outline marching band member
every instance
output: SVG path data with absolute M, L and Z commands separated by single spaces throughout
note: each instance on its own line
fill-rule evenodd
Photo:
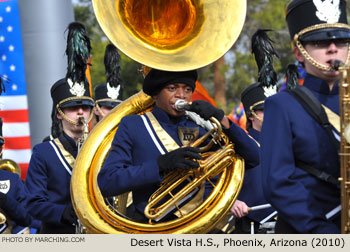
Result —
M 336 129 L 332 127 L 330 131 L 326 130 L 310 115 L 292 92 L 282 92 L 265 99 L 264 121 L 260 138 L 261 148 L 261 163 L 263 178 L 263 186 L 265 197 L 278 212 L 278 218 L 275 231 L 279 233 L 340 233 L 340 215 L 329 214 L 340 205 L 340 191 L 337 185 L 337 179 L 340 175 L 338 151 L 339 143 L 335 144 L 333 140 Z M 293 44 L 293 51 L 298 61 L 302 63 L 307 73 L 305 77 L 302 91 L 308 94 L 308 103 L 320 103 L 327 108 L 328 119 L 332 124 L 330 114 L 336 117 L 339 113 L 339 101 L 338 84 L 339 72 L 332 67 L 336 59 L 349 64 L 350 25 L 347 25 L 346 4 L 344 0 L 335 1 L 305 0 L 294 0 L 287 6 L 286 19 Z
M 7 220 L 0 221 L 0 234 L 4 233 L 5 234 L 13 233 L 15 231 L 13 229 L 15 225 L 20 225 L 27 228 L 32 222 L 32 218 L 27 212 L 25 205 L 25 201 L 27 194 L 24 185 L 22 181 L 17 173 L 13 173 L 9 171 L 0 169 L 0 214 L 3 213 Z M 2 135 L 2 118 L 0 118 L 0 156 L 2 155 L 2 151 L 4 147 L 5 141 Z
M 234 233 L 251 233 L 251 223 L 254 222 L 254 233 L 258 233 L 260 222 L 264 220 L 267 221 L 274 217 L 274 209 L 271 207 L 251 211 L 253 206 L 260 206 L 268 204 L 263 194 L 261 180 L 262 176 L 261 167 L 258 166 L 253 169 L 249 169 L 245 171 L 242 188 L 231 210 L 235 217 L 237 218 L 235 222 L 235 229 Z M 259 82 L 249 86 L 242 92 L 241 97 L 247 119 L 247 128 L 248 134 L 254 138 L 258 143 L 264 116 L 264 102 L 268 94 Z M 268 220 L 264 219 L 270 216 Z
M 40 226 L 40 222 L 32 218 L 28 213 L 25 207 L 25 200 L 27 197 L 27 193 L 23 182 L 20 178 L 20 169 L 18 166 L 19 170 L 14 173 L 0 168 L 0 234 L 7 234 L 11 233 L 15 234 L 30 233 L 36 233 Z M 5 140 L 2 133 L 2 129 L 3 123 L 2 118 L 0 118 L 0 160 L 2 160 L 2 154 L 5 144 Z M 5 90 L 5 86 L 2 78 L 0 76 L 0 96 Z M 8 165 L 5 162 L 4 167 L 7 169 Z
M 30 193 L 29 199 L 27 201 L 27 208 L 30 214 L 42 222 L 40 233 L 75 233 L 75 226 L 77 218 L 72 205 L 70 194 L 70 182 L 72 170 L 78 151 L 78 144 L 84 133 L 84 128 L 91 119 L 93 115 L 92 111 L 94 104 L 85 75 L 90 49 L 90 42 L 86 34 L 85 27 L 79 23 L 71 23 L 68 28 L 69 32 L 67 45 L 68 69 L 66 77 L 57 81 L 51 88 L 51 95 L 55 111 L 54 119 L 57 126 L 61 128 L 62 132 L 59 137 L 49 141 L 38 144 L 34 147 L 29 166 L 26 181 L 26 187 Z M 82 45 L 84 42 L 85 47 L 80 46 L 80 52 L 85 52 L 82 55 L 70 50 L 77 44 Z M 74 41 L 77 37 L 81 38 L 85 41 Z
M 9 225 L 8 220 L 4 223 L 0 223 L 0 233 L 12 233 L 12 230 L 7 229 L 11 226 L 13 227 L 14 222 L 18 225 L 25 227 L 29 227 L 32 222 L 32 218 L 27 212 L 25 205 L 26 193 L 24 185 L 20 178 L 18 174 L 3 170 L 0 170 L 0 212 L 4 213 L 6 217 L 12 221 L 11 225 Z
M 154 98 L 155 106 L 152 111 L 143 115 L 132 115 L 123 117 L 113 140 L 111 149 L 98 176 L 98 183 L 104 197 L 108 197 L 132 191 L 135 208 L 135 213 L 132 218 L 139 221 L 147 221 L 144 215 L 144 209 L 150 196 L 159 186 L 165 174 L 175 169 L 180 168 L 185 170 L 199 166 L 196 160 L 201 159 L 198 148 L 188 147 L 178 148 L 202 136 L 207 131 L 185 116 L 185 111 L 179 111 L 175 109 L 175 102 L 181 99 L 190 103 L 197 78 L 197 71 L 171 72 L 153 69 L 146 76 L 143 83 L 143 91 Z M 211 117 L 215 117 L 222 125 L 224 131 L 235 144 L 235 149 L 246 161 L 252 168 L 258 164 L 258 146 L 241 128 L 233 123 L 225 116 L 223 111 L 204 101 L 195 101 L 187 108 L 207 120 Z
M 272 42 L 267 33 L 268 30 L 259 29 L 252 35 L 252 49 L 258 68 L 258 82 L 247 87 L 241 94 L 241 101 L 244 107 L 245 114 L 247 118 L 246 129 L 250 135 L 259 143 L 259 137 L 263 122 L 264 114 L 264 103 L 266 98 L 272 95 L 276 94 L 277 88 L 276 89 L 277 76 L 273 66 L 273 58 L 278 56 L 273 47 Z M 247 169 L 245 173 L 242 188 L 237 199 L 231 209 L 231 211 L 236 218 L 235 223 L 235 229 L 234 233 L 258 233 L 261 222 L 266 222 L 276 215 L 274 210 L 265 199 L 262 191 L 261 176 L 261 167 L 258 166 L 253 169 Z M 258 209 L 264 206 L 267 208 Z

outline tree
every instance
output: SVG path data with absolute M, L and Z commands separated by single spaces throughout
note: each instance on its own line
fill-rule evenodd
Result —
M 251 37 L 258 28 L 265 29 L 271 29 L 272 31 L 268 33 L 275 43 L 274 44 L 275 49 L 279 55 L 279 58 L 274 60 L 274 66 L 279 79 L 283 78 L 285 70 L 288 64 L 296 62 L 291 47 L 291 42 L 287 28 L 284 15 L 287 2 L 276 0 L 249 0 L 248 5 L 247 18 L 239 39 L 231 50 L 234 55 L 233 74 L 229 78 L 227 84 L 227 93 L 228 105 L 232 110 L 240 101 L 240 95 L 244 88 L 253 83 L 257 82 L 257 77 L 258 71 L 254 57 L 251 53 Z
M 225 78 L 225 70 L 226 72 L 225 65 L 226 67 L 224 56 L 223 56 L 217 60 L 213 63 L 214 69 L 214 98 L 219 107 L 226 108 L 226 94 L 225 90 L 226 85 Z

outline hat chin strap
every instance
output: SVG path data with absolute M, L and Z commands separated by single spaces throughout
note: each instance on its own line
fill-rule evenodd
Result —
M 95 105 L 95 106 L 102 117 L 106 116 L 105 115 L 101 109 L 97 101 Z
M 58 103 L 56 107 L 58 112 L 63 118 L 64 119 L 68 122 L 76 126 L 81 126 L 81 124 L 80 124 L 78 120 L 78 122 L 71 119 L 66 116 L 59 106 L 59 105 Z M 90 122 L 92 118 L 94 113 L 93 114 L 93 110 L 92 108 L 89 116 L 87 124 L 88 123 Z
M 102 116 L 103 117 L 105 116 L 105 112 L 104 114 L 103 112 L 100 105 L 99 106 L 99 102 L 109 101 L 114 102 L 122 102 L 121 100 L 115 99 L 111 99 L 105 98 L 107 99 L 100 99 L 96 101 L 95 102 L 95 107 L 96 107 L 98 111 Z
M 264 101 L 260 101 L 256 103 L 252 105 L 251 105 L 249 109 L 251 113 L 253 116 L 254 117 L 261 122 L 263 122 L 263 119 L 256 114 L 254 110 L 254 107 L 261 104 L 264 104 Z
M 307 52 L 302 44 L 299 39 L 299 37 L 300 37 L 306 33 L 316 30 L 326 28 L 343 28 L 350 29 L 350 26 L 346 24 L 338 23 L 336 24 L 319 24 L 309 27 L 306 28 L 300 31 L 299 33 L 295 34 L 294 39 L 295 44 L 305 58 L 307 60 L 314 66 L 319 69 L 323 71 L 328 71 L 332 72 L 336 71 L 334 67 L 321 64 L 311 57 L 311 55 Z M 348 45 L 348 52 L 347 57 L 345 62 L 346 66 L 350 61 L 350 45 Z
M 308 61 L 314 66 L 319 69 L 323 71 L 328 71 L 332 72 L 336 71 L 334 67 L 332 66 L 330 66 L 324 65 L 318 62 L 314 59 L 311 56 L 305 49 L 302 44 L 299 40 L 296 41 L 296 45 L 300 51 L 307 61 Z M 348 52 L 345 64 L 347 66 L 350 61 L 350 44 L 348 47 Z
M 254 110 L 252 110 L 251 113 L 253 116 L 254 117 L 261 122 L 263 122 L 263 119 L 256 114 Z

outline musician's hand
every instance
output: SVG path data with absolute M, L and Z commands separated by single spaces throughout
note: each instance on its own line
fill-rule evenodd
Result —
M 7 201 L 7 197 L 6 194 L 5 194 L 1 192 L 0 193 L 0 208 L 4 207 Z
M 61 221 L 66 224 L 71 224 L 69 225 L 75 226 L 77 223 L 77 218 L 76 214 L 72 205 L 72 203 L 69 203 L 65 208 L 61 218 Z
M 193 101 L 191 105 L 189 106 L 188 110 L 192 111 L 196 113 L 206 120 L 207 120 L 211 117 L 215 117 L 218 121 L 221 121 L 223 119 L 224 115 L 224 111 L 213 106 L 213 105 L 206 101 L 200 100 L 195 100 L 197 101 Z
M 199 154 L 200 150 L 198 148 L 188 147 L 183 147 L 185 148 L 180 148 L 176 149 L 158 157 L 158 161 L 159 171 L 161 174 L 170 172 L 171 171 L 175 169 L 179 168 L 187 170 L 191 168 L 195 168 L 200 167 L 198 163 L 192 160 L 193 159 L 198 160 L 196 159 L 201 159 L 201 155 Z
M 231 207 L 231 211 L 235 217 L 240 218 L 241 218 L 247 215 L 248 213 L 249 208 L 244 201 L 236 200 L 233 206 Z

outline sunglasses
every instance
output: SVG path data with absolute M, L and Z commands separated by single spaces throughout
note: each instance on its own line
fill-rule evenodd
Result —
M 313 47 L 322 48 L 326 48 L 330 46 L 330 44 L 334 43 L 336 47 L 341 48 L 348 47 L 350 42 L 350 39 L 332 39 L 330 40 L 323 40 L 313 41 L 309 41 L 306 43 L 315 46 Z

